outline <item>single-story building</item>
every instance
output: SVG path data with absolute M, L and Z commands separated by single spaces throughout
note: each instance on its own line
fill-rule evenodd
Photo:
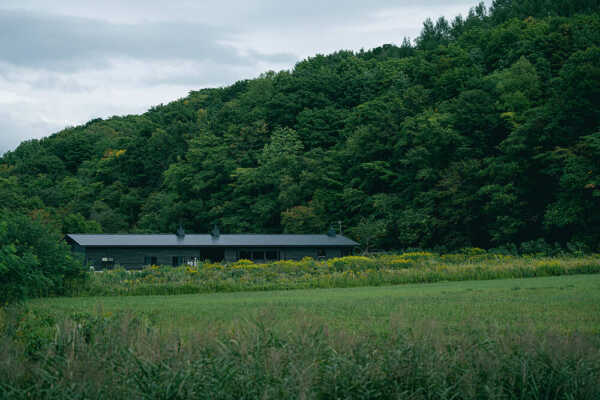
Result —
M 85 264 L 100 269 L 108 269 L 119 266 L 131 269 L 151 265 L 172 265 L 195 264 L 203 260 L 232 262 L 242 259 L 248 259 L 258 263 L 286 259 L 298 260 L 304 257 L 312 257 L 316 259 L 339 257 L 352 254 L 353 249 L 359 244 L 330 230 L 327 234 L 220 234 L 216 228 L 211 234 L 185 234 L 181 228 L 176 234 L 67 234 L 65 238 L 74 253 L 83 257 Z

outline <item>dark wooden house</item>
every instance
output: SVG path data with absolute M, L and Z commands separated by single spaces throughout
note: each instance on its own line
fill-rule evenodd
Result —
M 316 259 L 338 257 L 351 254 L 357 243 L 331 231 L 326 234 L 219 234 L 217 229 L 210 234 L 185 234 L 181 228 L 177 234 L 66 234 L 66 240 L 71 246 L 73 252 L 81 256 L 86 264 L 97 269 L 105 269 L 120 266 L 131 269 L 151 265 L 171 265 L 194 264 L 203 260 L 232 262 L 242 259 L 248 259 L 258 263 L 286 259 L 297 260 L 308 256 Z

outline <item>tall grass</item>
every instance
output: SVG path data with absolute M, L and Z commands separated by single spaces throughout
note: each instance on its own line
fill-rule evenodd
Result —
M 375 335 L 361 331 L 333 330 L 323 321 L 299 312 L 293 322 L 282 324 L 271 317 L 268 311 L 255 319 L 237 321 L 225 326 L 209 327 L 191 334 L 183 335 L 172 330 L 166 334 L 145 315 L 128 313 L 110 315 L 99 310 L 93 313 L 59 317 L 26 309 L 12 308 L 4 314 L 0 343 L 0 398 L 72 399 L 76 398 L 195 399 L 369 398 L 448 399 L 600 399 L 600 358 L 598 338 L 583 335 L 557 336 L 549 332 L 543 335 L 526 332 L 504 332 L 494 328 L 473 326 L 452 334 L 431 320 L 408 328 L 404 321 L 393 320 L 389 334 Z
M 459 254 L 440 255 L 423 252 L 419 252 L 373 257 L 353 256 L 322 261 L 307 258 L 300 261 L 283 260 L 266 264 L 255 264 L 247 260 L 241 260 L 235 263 L 219 264 L 204 263 L 196 267 L 177 267 L 154 266 L 138 271 L 129 271 L 122 269 L 90 273 L 87 283 L 72 288 L 71 295 L 77 296 L 94 295 L 159 295 L 272 290 L 314 288 L 332 288 L 389 285 L 446 281 L 483 280 L 600 273 L 600 256 L 570 257 L 521 257 L 491 254 L 483 252 L 472 251 Z

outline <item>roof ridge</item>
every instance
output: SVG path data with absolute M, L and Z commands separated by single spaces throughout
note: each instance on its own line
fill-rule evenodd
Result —
M 147 236 L 153 235 L 156 236 L 176 236 L 175 232 L 174 234 L 161 233 L 67 233 L 66 235 L 106 236 L 132 236 L 130 235 Z M 243 235 L 252 236 L 294 236 L 308 236 L 323 235 L 327 236 L 327 233 L 302 234 L 298 234 L 284 233 L 280 234 L 274 233 L 263 234 L 261 233 L 229 233 L 225 234 L 221 234 L 221 236 L 235 235 L 240 236 L 245 236 Z M 186 233 L 186 236 L 201 235 L 205 235 L 210 236 L 210 233 Z M 344 235 L 338 234 L 336 236 L 342 236 Z
M 208 234 L 191 234 L 181 238 L 174 234 L 110 234 L 105 233 L 101 234 L 68 234 L 64 237 L 70 241 L 74 241 L 84 246 L 108 246 L 127 247 L 131 246 L 150 247 L 155 246 L 164 247 L 172 246 L 176 247 L 226 246 L 256 246 L 260 247 L 271 246 L 310 246 L 314 247 L 325 246 L 339 246 L 357 245 L 354 241 L 342 235 L 332 237 L 325 234 L 224 234 L 217 239 Z

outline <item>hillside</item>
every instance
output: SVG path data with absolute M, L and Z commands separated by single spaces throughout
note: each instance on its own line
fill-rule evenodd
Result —
M 341 221 L 344 232 L 358 239 L 370 238 L 376 247 L 394 249 L 413 247 L 452 249 L 468 246 L 492 247 L 541 241 L 598 250 L 600 243 L 600 77 L 600 6 L 598 1 L 526 1 L 496 0 L 489 10 L 480 4 L 464 17 L 426 21 L 417 40 L 358 52 L 342 51 L 301 60 L 291 71 L 267 72 L 256 79 L 241 81 L 227 87 L 191 91 L 186 98 L 153 108 L 144 114 L 94 120 L 43 139 L 27 141 L 0 159 L 0 203 L 6 211 L 35 215 L 64 232 L 171 232 L 181 222 L 189 232 L 206 232 L 217 221 L 223 232 L 317 232 Z

